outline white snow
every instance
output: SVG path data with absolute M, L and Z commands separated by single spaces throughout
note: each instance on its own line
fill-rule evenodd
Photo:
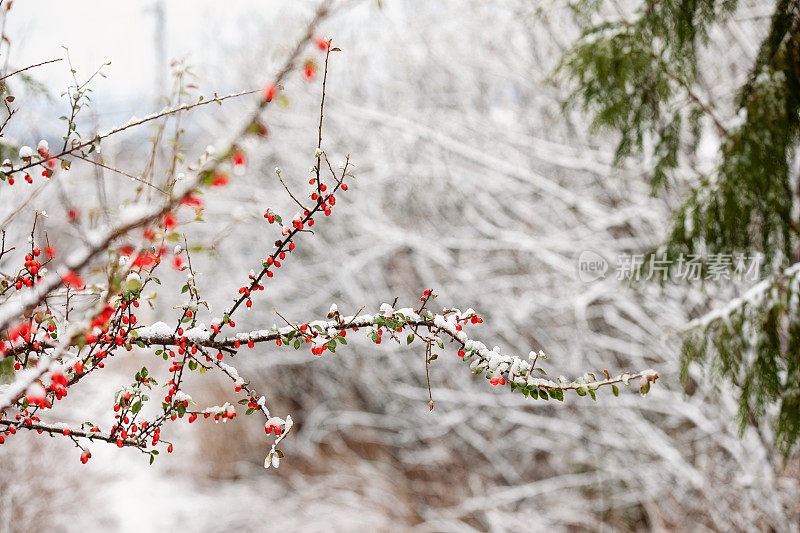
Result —
M 142 327 L 136 330 L 140 338 L 165 337 L 169 337 L 173 335 L 174 328 L 161 321 L 158 321 L 149 326 Z
M 172 397 L 174 402 L 191 402 L 193 401 L 191 396 L 183 391 L 179 390 L 174 393 L 173 397 Z

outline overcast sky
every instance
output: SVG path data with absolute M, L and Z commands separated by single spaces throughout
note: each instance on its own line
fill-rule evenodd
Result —
M 104 68 L 107 78 L 96 79 L 92 85 L 100 124 L 110 125 L 161 108 L 156 94 L 159 87 L 170 86 L 169 71 L 157 58 L 164 57 L 167 62 L 185 57 L 199 75 L 202 93 L 240 90 L 236 76 L 213 77 L 209 72 L 209 65 L 219 65 L 226 50 L 241 51 L 243 35 L 251 34 L 254 26 L 279 19 L 287 9 L 302 9 L 307 2 L 287 3 L 270 0 L 236 0 L 233 7 L 221 8 L 219 3 L 208 0 L 146 0 L 133 2 L 74 0 L 17 0 L 13 5 L 6 32 L 11 42 L 11 68 L 19 68 L 46 60 L 65 57 L 65 45 L 81 81 L 97 70 L 103 63 L 111 61 L 111 65 Z M 68 65 L 62 62 L 41 67 L 31 72 L 37 80 L 44 82 L 58 100 L 54 103 L 59 115 L 66 104 L 58 95 L 72 82 Z M 17 101 L 29 109 L 42 106 L 45 101 Z M 158 30 L 157 7 L 160 3 L 163 8 L 163 31 Z M 36 121 L 38 132 L 45 133 L 50 120 Z M 43 117 L 55 117 L 53 108 L 42 109 Z
M 107 68 L 108 79 L 100 81 L 94 88 L 103 99 L 126 100 L 154 94 L 158 79 L 156 6 L 159 0 L 147 0 L 134 2 L 74 0 L 26 0 L 14 2 L 7 33 L 12 43 L 11 58 L 12 66 L 26 66 L 40 61 L 64 56 L 63 46 L 68 47 L 73 63 L 81 74 L 88 75 L 104 62 L 112 61 L 111 67 Z M 208 0 L 171 0 L 162 2 L 164 10 L 164 48 L 167 59 L 181 58 L 188 55 L 190 62 L 201 68 L 212 50 L 218 52 L 221 45 L 234 44 L 237 39 L 237 27 L 256 17 L 267 18 L 283 9 L 280 2 L 269 0 L 236 0 L 234 8 L 221 8 L 219 3 Z M 56 64 L 38 72 L 40 76 L 46 74 L 53 87 L 61 87 L 70 80 L 66 66 Z

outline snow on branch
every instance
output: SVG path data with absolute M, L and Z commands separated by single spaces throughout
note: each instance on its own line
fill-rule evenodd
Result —
M 763 301 L 769 291 L 778 284 L 782 282 L 795 280 L 800 272 L 800 262 L 791 265 L 780 272 L 761 281 L 750 288 L 740 297 L 735 298 L 731 300 L 725 305 L 719 307 L 700 317 L 689 322 L 686 327 L 680 331 L 684 332 L 700 328 L 705 329 L 713 323 L 722 320 L 726 320 L 736 312 L 748 306 L 757 306 Z
M 528 359 L 504 353 L 497 347 L 490 349 L 482 342 L 470 338 L 463 327 L 467 325 L 483 322 L 471 309 L 465 313 L 455 309 L 445 309 L 440 315 L 424 310 L 420 313 L 411 308 L 393 309 L 386 303 L 376 315 L 339 316 L 337 311 L 335 320 L 322 321 L 318 320 L 265 330 L 240 333 L 224 338 L 214 338 L 214 332 L 204 327 L 189 329 L 181 336 L 175 336 L 168 326 L 161 322 L 136 330 L 137 340 L 148 346 L 177 346 L 187 342 L 194 345 L 218 349 L 227 348 L 238 349 L 243 343 L 251 347 L 256 343 L 275 342 L 279 345 L 300 347 L 304 344 L 311 344 L 313 354 L 322 355 L 325 350 L 335 351 L 337 344 L 346 344 L 344 332 L 367 329 L 369 337 L 377 344 L 385 331 L 393 338 L 399 341 L 398 335 L 408 330 L 405 341 L 410 344 L 417 338 L 443 348 L 440 333 L 456 344 L 459 357 L 478 375 L 484 371 L 493 384 L 507 384 L 513 389 L 518 387 L 523 391 L 552 391 L 557 399 L 563 399 L 558 391 L 574 390 L 580 395 L 591 394 L 600 387 L 621 383 L 628 385 L 631 380 L 639 379 L 640 390 L 646 392 L 659 375 L 651 369 L 633 373 L 627 372 L 614 376 L 607 374 L 602 380 L 589 373 L 571 380 L 561 377 L 554 380 L 544 378 L 542 369 L 535 366 L 538 359 L 545 358 L 544 354 L 531 352 Z M 427 335 L 420 334 L 420 328 L 425 328 Z

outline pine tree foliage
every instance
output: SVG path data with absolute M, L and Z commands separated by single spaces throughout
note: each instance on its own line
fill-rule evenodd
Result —
M 682 256 L 701 256 L 704 270 L 708 268 L 708 258 L 725 254 L 764 254 L 763 280 L 743 297 L 691 324 L 684 346 L 684 367 L 693 361 L 706 362 L 714 374 L 740 387 L 740 421 L 742 429 L 775 411 L 775 444 L 787 455 L 797 448 L 800 435 L 800 295 L 797 263 L 800 258 L 800 204 L 797 169 L 800 116 L 800 0 L 779 0 L 764 32 L 764 37 L 748 71 L 740 73 L 745 81 L 724 105 L 736 114 L 724 121 L 712 102 L 705 101 L 696 90 L 702 54 L 714 29 L 723 29 L 740 7 L 737 1 L 691 0 L 652 1 L 641 4 L 633 18 L 591 23 L 563 59 L 559 70 L 575 84 L 567 105 L 578 105 L 591 114 L 595 128 L 618 132 L 617 163 L 634 154 L 653 158 L 651 180 L 654 192 L 671 191 L 683 195 L 664 243 L 649 255 L 669 261 L 660 281 L 669 281 Z M 717 136 L 719 149 L 715 169 L 704 173 L 693 169 L 691 162 L 703 134 Z M 581 5 L 577 10 L 587 21 L 597 17 L 602 5 Z M 689 184 L 685 183 L 686 168 L 693 170 Z

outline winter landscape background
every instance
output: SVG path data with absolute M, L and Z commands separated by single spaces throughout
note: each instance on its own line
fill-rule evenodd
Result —
M 618 256 L 645 253 L 660 242 L 681 191 L 653 198 L 648 180 L 648 161 L 634 159 L 613 167 L 614 136 L 590 132 L 589 119 L 579 110 L 561 110 L 568 89 L 554 71 L 563 50 L 579 35 L 574 16 L 564 1 L 387 0 L 342 2 L 318 30 L 343 51 L 331 58 L 325 116 L 325 150 L 354 161 L 356 180 L 331 217 L 322 220 L 250 312 L 239 319 L 243 328 L 257 329 L 281 322 L 273 310 L 297 320 L 325 316 L 332 302 L 348 314 L 386 302 L 412 306 L 426 287 L 438 291 L 438 305 L 477 309 L 484 318 L 478 337 L 519 355 L 543 348 L 555 375 L 656 368 L 661 378 L 645 399 L 631 391 L 559 402 L 532 401 L 494 388 L 468 372 L 452 352 L 434 362 L 430 380 L 435 409 L 429 413 L 424 354 L 418 348 L 354 340 L 328 358 L 261 345 L 238 356 L 239 366 L 281 412 L 291 413 L 299 426 L 283 447 L 287 456 L 278 470 L 265 470 L 262 426 L 244 416 L 219 426 L 173 426 L 183 443 L 151 467 L 139 452 L 96 445 L 92 462 L 81 466 L 69 442 L 43 438 L 14 439 L 0 448 L 0 531 L 149 530 L 157 522 L 159 530 L 414 531 L 798 530 L 798 464 L 774 455 L 768 426 L 738 435 L 735 395 L 692 365 L 687 389 L 679 381 L 680 329 L 746 287 L 628 285 L 617 280 L 613 266 Z M 80 122 L 85 131 L 101 130 L 162 108 L 172 87 L 171 61 L 182 59 L 195 75 L 192 97 L 262 88 L 315 10 L 312 2 L 174 0 L 162 2 L 17 1 L 8 23 L 13 65 L 22 66 L 69 54 L 80 78 L 111 62 L 94 84 L 94 107 Z M 249 171 L 207 201 L 205 223 L 186 226 L 187 238 L 212 250 L 194 257 L 205 299 L 222 309 L 263 254 L 265 204 L 290 213 L 292 207 L 272 169 L 279 167 L 290 186 L 302 187 L 316 147 L 320 86 L 295 76 L 284 87 L 290 106 L 269 111 L 269 140 L 250 151 Z M 718 103 L 721 114 L 764 33 L 771 9 L 763 3 L 749 1 L 732 22 L 714 30 L 703 70 L 705 97 Z M 57 89 L 71 83 L 69 68 L 61 61 L 32 72 L 50 91 L 49 96 L 21 86 L 23 108 L 6 140 L 34 146 L 42 137 L 57 145 L 66 104 Z M 62 189 L 44 186 L 34 202 L 56 216 L 64 193 L 87 212 L 106 199 L 112 208 L 131 195 L 137 182 L 76 163 Z M 250 109 L 246 96 L 182 114 L 182 144 L 190 159 L 224 140 Z M 102 157 L 132 175 L 142 175 L 156 127 L 145 127 L 103 143 Z M 118 385 L 106 373 L 68 401 L 90 417 L 109 410 L 89 401 L 108 388 L 108 405 Z M 578 276 L 578 256 L 589 249 L 613 265 L 604 278 L 584 283 Z M 0 191 L 0 220 L 10 216 L 38 185 Z M 142 322 L 173 319 L 182 296 L 176 292 L 139 316 Z M 124 383 L 149 355 L 136 352 L 109 364 Z M 222 403 L 231 386 L 220 379 L 216 389 L 206 380 L 194 400 Z M 692 162 L 696 168 L 712 165 L 717 139 L 703 138 L 708 158 Z M 69 240 L 71 228 L 54 225 L 48 231 Z

